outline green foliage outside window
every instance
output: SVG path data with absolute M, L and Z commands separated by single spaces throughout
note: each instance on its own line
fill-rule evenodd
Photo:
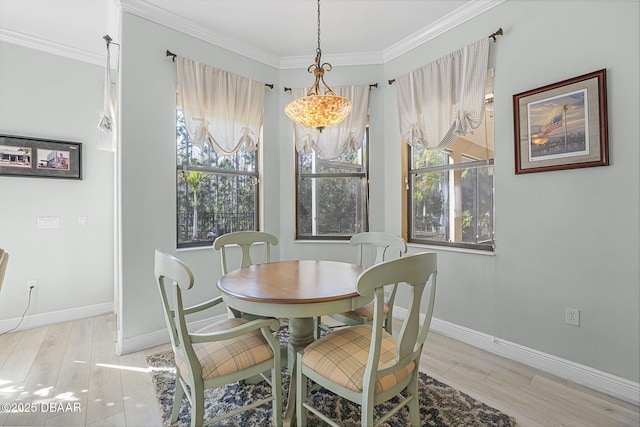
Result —
M 489 250 L 493 249 L 493 160 L 485 161 L 476 161 L 464 157 L 460 163 L 454 163 L 448 153 L 411 147 L 410 175 L 410 211 L 408 241 L 430 244 L 441 244 Z M 455 221 L 455 213 L 460 211 L 459 230 Z
M 232 155 L 222 155 L 216 152 L 207 141 L 202 147 L 195 147 L 191 143 L 184 125 L 184 119 L 181 111 L 177 109 L 177 221 L 177 238 L 178 248 L 183 247 L 210 245 L 216 237 L 230 232 L 256 230 L 258 225 L 257 211 L 257 152 L 248 153 L 243 147 Z
M 367 137 L 363 146 L 358 152 L 345 154 L 337 159 L 329 161 L 318 158 L 314 153 L 303 155 L 297 154 L 296 193 L 296 236 L 300 239 L 346 239 L 355 234 L 368 230 Z

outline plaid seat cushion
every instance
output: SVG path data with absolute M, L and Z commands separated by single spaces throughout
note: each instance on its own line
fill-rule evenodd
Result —
M 259 329 L 255 330 L 241 336 L 226 340 L 207 343 L 198 343 L 193 345 L 196 355 L 202 366 L 202 376 L 204 380 L 233 373 L 250 367 L 272 358 L 273 352 Z M 206 333 L 230 329 L 248 322 L 247 320 L 239 318 L 233 318 L 220 321 L 201 329 L 196 333 Z M 176 364 L 182 375 L 189 376 L 188 363 L 176 354 Z
M 362 307 L 356 309 L 352 311 L 340 313 L 342 315 L 359 321 L 363 317 L 369 320 L 367 321 L 372 321 L 374 316 L 374 303 L 373 301 L 368 304 Z M 385 314 L 388 314 L 390 310 L 389 305 L 385 303 L 383 309 Z
M 312 343 L 305 348 L 302 360 L 303 364 L 325 378 L 348 389 L 358 392 L 362 391 L 364 374 L 368 357 L 372 331 L 372 325 L 359 325 L 338 330 Z M 379 393 L 394 386 L 411 375 L 415 368 L 416 363 L 412 362 L 402 369 L 394 373 L 378 379 L 375 384 L 375 393 Z M 397 341 L 393 336 L 384 331 L 381 346 L 380 365 L 394 360 L 396 356 L 396 349 Z

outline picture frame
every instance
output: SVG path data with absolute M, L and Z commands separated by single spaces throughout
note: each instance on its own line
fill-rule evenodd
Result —
M 590 73 L 513 95 L 515 146 L 515 173 L 518 174 L 609 165 L 608 146 L 608 129 L 606 83 L 606 68 Z
M 82 143 L 9 135 L 0 135 L 0 175 L 9 176 L 72 179 L 82 180 Z

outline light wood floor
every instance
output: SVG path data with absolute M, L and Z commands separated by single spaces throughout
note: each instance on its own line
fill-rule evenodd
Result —
M 114 355 L 115 329 L 115 315 L 106 315 L 7 334 L 0 337 L 0 403 L 19 402 L 37 411 L 32 413 L 0 411 L 0 425 L 11 426 L 27 425 L 34 426 L 161 426 L 159 407 L 154 395 L 145 357 L 170 347 L 162 346 L 119 357 Z M 420 368 L 433 377 L 515 417 L 519 426 L 640 426 L 639 408 L 511 361 L 430 332 Z M 72 403 L 67 406 L 42 409 L 41 403 L 52 400 Z M 73 411 L 74 402 L 79 411 Z

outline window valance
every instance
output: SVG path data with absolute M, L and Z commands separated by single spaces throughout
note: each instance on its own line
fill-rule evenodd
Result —
M 244 144 L 249 152 L 256 150 L 262 124 L 265 90 L 264 84 L 184 57 L 177 57 L 178 85 L 178 102 L 183 110 L 187 130 L 194 145 L 201 146 L 208 140 L 218 153 L 226 155 L 233 154 Z
M 485 89 L 487 76 L 489 42 L 488 38 L 484 38 L 446 56 L 397 78 L 397 96 L 401 136 L 409 144 L 415 147 L 423 146 L 428 149 L 435 150 L 445 149 L 458 137 L 470 133 L 482 123 L 484 112 Z
M 303 127 L 294 123 L 296 151 L 300 154 L 307 154 L 313 151 L 319 157 L 326 160 L 333 160 L 344 154 L 356 152 L 362 145 L 367 123 L 369 95 L 369 85 L 354 85 L 350 86 L 336 86 L 332 88 L 336 95 L 350 99 L 354 105 L 352 111 L 341 124 L 323 129 L 322 133 L 317 130 Z M 293 100 L 307 95 L 307 88 L 293 88 L 292 92 Z

